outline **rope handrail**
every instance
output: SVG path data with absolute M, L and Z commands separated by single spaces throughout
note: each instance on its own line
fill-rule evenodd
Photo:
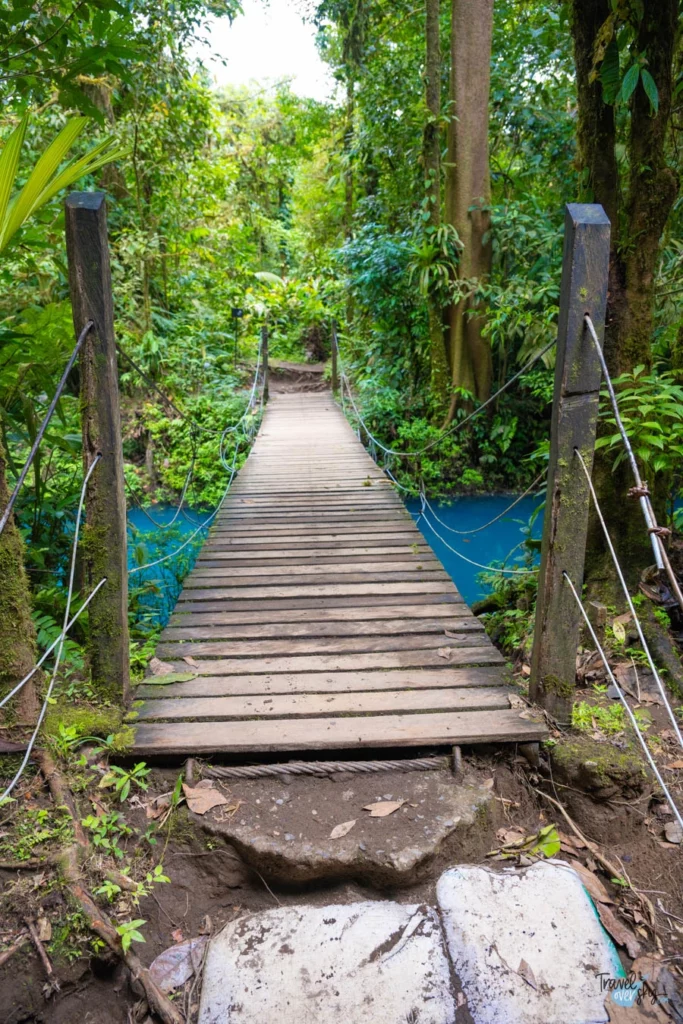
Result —
M 7 505 L 0 520 L 0 534 L 2 534 L 11 514 L 21 488 L 55 410 L 79 352 L 87 335 L 94 325 L 94 321 L 88 320 L 80 333 L 46 414 L 40 426 L 28 457 L 20 473 Z
M 580 597 L 568 573 L 564 570 L 563 577 L 569 586 L 589 632 L 612 684 L 617 692 L 631 724 L 634 729 L 649 764 L 679 824 L 683 829 L 683 819 L 661 775 L 638 725 L 637 721 L 611 668 L 607 657 L 584 608 Z
M 494 566 L 482 564 L 471 559 L 466 556 L 453 547 L 437 532 L 425 513 L 425 507 L 432 515 L 434 514 L 423 491 L 421 495 L 422 507 L 420 514 L 434 535 L 444 546 L 458 557 L 469 564 L 488 572 L 515 575 L 530 575 L 538 572 L 538 568 L 528 569 L 507 569 L 503 567 L 499 568 Z
M 504 384 L 478 407 L 461 420 L 442 430 L 439 436 L 415 451 L 402 451 L 388 448 L 374 436 L 368 428 L 355 403 L 348 378 L 343 367 L 338 341 L 335 334 L 334 338 L 340 369 L 339 373 L 342 384 L 346 384 L 348 396 L 358 419 L 362 425 L 368 437 L 386 454 L 401 457 L 417 457 L 437 446 L 447 437 L 454 433 L 480 414 L 526 372 L 552 348 L 556 345 L 556 340 L 551 341 L 529 360 Z
M 83 481 L 80 496 L 73 539 L 68 590 L 63 622 L 62 632 L 50 680 L 34 731 L 30 739 L 22 762 L 13 779 L 0 797 L 0 807 L 11 793 L 19 780 L 28 762 L 43 721 L 45 714 L 56 680 L 62 656 L 65 636 L 68 625 L 74 585 L 78 542 L 87 486 L 94 470 L 102 458 L 102 454 L 98 453 L 88 469 Z
M 635 623 L 641 645 L 645 653 L 651 670 L 670 719 L 679 744 L 683 747 L 683 738 L 675 715 L 670 703 L 663 683 L 657 670 L 638 617 L 621 568 L 590 474 L 582 455 L 577 447 L 573 450 L 578 458 L 587 482 L 595 509 L 623 591 L 632 617 Z
M 518 496 L 511 504 L 494 518 L 481 526 L 468 530 L 457 530 L 449 526 L 439 518 L 430 505 L 430 511 L 434 519 L 444 528 L 449 532 L 457 535 L 464 536 L 474 534 L 485 530 L 500 520 L 505 516 L 525 498 L 529 495 L 545 476 L 545 472 L 541 472 L 523 493 Z M 421 490 L 420 498 L 425 493 Z

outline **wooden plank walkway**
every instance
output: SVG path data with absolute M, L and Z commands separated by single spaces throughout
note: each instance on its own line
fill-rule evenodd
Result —
M 196 673 L 192 681 L 140 687 L 134 752 L 142 754 L 243 754 L 367 747 L 452 745 L 458 743 L 533 741 L 545 737 L 546 728 L 513 710 L 503 680 L 503 659 L 463 600 L 387 480 L 364 449 L 329 393 L 273 395 L 253 448 L 188 578 L 156 653 L 178 671 Z

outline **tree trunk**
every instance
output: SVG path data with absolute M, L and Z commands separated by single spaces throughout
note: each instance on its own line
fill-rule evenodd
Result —
M 4 696 L 34 665 L 36 658 L 35 629 L 31 614 L 31 603 L 29 586 L 24 564 L 24 546 L 22 538 L 11 515 L 0 538 L 0 696 Z M 34 724 L 38 711 L 38 704 L 34 682 L 32 679 L 9 704 L 0 711 L 0 722 Z M 5 468 L 5 450 L 0 441 L 0 511 L 5 509 L 9 499 Z
M 490 70 L 493 23 L 493 0 L 451 0 L 451 45 L 450 100 L 446 178 L 446 219 L 456 230 L 463 245 L 459 267 L 460 280 L 485 280 L 491 271 L 490 216 L 490 180 L 488 142 Z M 452 305 L 448 314 L 450 329 L 449 347 L 453 387 L 471 390 L 481 402 L 490 396 L 492 376 L 491 344 L 483 336 L 484 317 L 473 298 L 468 298 Z M 452 418 L 457 400 L 454 395 L 448 419 Z
M 423 158 L 425 174 L 425 203 L 429 217 L 426 228 L 436 231 L 441 223 L 441 132 L 440 128 L 441 100 L 440 0 L 426 0 L 426 15 L 425 34 L 426 48 L 425 71 L 425 101 L 427 110 L 423 136 Z M 449 376 L 444 336 L 442 307 L 437 295 L 433 292 L 427 295 L 430 344 L 430 382 L 432 399 L 437 416 L 442 416 L 448 400 L 448 380 Z
M 591 81 L 596 36 L 612 12 L 610 0 L 573 0 L 573 33 L 578 95 L 578 159 L 583 198 L 603 204 L 612 224 L 612 245 L 604 353 L 612 378 L 639 365 L 651 366 L 651 343 L 654 325 L 654 281 L 662 232 L 678 191 L 678 180 L 666 160 L 665 142 L 670 118 L 678 0 L 645 0 L 633 52 L 644 55 L 659 92 L 659 110 L 654 116 L 641 81 L 632 96 L 628 134 L 629 174 L 627 193 L 623 199 L 616 153 L 617 136 L 614 107 L 603 102 L 600 80 Z M 633 481 L 626 462 L 613 471 L 614 454 L 601 449 L 596 455 L 593 478 L 623 570 L 630 585 L 635 585 L 643 568 L 652 563 L 652 551 L 638 503 L 624 498 Z M 617 579 L 599 525 L 593 516 L 589 531 L 586 579 L 592 592 L 614 598 Z

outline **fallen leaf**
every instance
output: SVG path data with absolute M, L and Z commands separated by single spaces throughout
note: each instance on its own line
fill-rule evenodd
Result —
M 504 846 L 508 846 L 524 840 L 526 835 L 525 830 L 520 827 L 514 827 L 510 828 L 500 828 L 496 834 L 498 841 Z
M 488 779 L 484 780 L 482 784 L 485 789 L 492 789 L 494 785 L 494 781 L 493 777 Z
M 38 937 L 41 942 L 49 942 L 52 937 L 52 929 L 50 921 L 44 916 L 41 916 L 36 920 Z
M 194 667 L 201 667 L 201 663 L 192 657 L 191 656 L 187 656 L 183 658 L 186 663 Z
M 161 794 L 148 801 L 145 805 L 145 811 L 147 819 L 155 820 L 162 816 L 170 807 L 172 802 L 172 793 L 170 792 L 165 794 Z
M 195 789 L 183 783 L 183 790 L 190 811 L 199 815 L 204 815 L 214 807 L 227 804 L 229 800 L 214 787 L 205 787 L 198 785 Z
M 446 660 L 450 660 L 452 656 L 452 648 L 445 647 L 437 649 L 437 654 L 442 658 Z
M 154 656 L 150 661 L 148 666 L 150 673 L 154 676 L 164 675 L 173 672 L 174 667 L 171 663 L 164 662 Z
M 178 928 L 171 932 L 171 936 L 176 944 L 184 942 L 184 936 L 182 930 Z
M 583 884 L 591 896 L 596 902 L 606 904 L 614 904 L 615 901 L 610 897 L 603 885 L 593 872 L 577 861 L 573 860 L 570 864 L 580 877 Z
M 626 631 L 624 628 L 624 623 L 619 621 L 618 619 L 614 619 L 612 623 L 612 631 L 614 634 L 614 639 L 621 644 L 626 644 Z
M 444 632 L 445 636 L 457 640 L 462 640 L 463 636 L 462 632 L 460 633 L 456 633 L 446 629 Z
M 525 664 L 522 667 L 521 672 L 523 673 L 521 674 L 528 678 L 531 674 L 531 668 L 529 665 Z
M 667 770 L 676 770 L 683 769 L 683 759 L 679 759 L 664 766 Z
M 154 960 L 149 969 L 150 974 L 153 980 L 164 993 L 168 993 L 184 984 L 201 966 L 205 946 L 208 941 L 208 936 L 202 935 L 172 947 L 164 951 Z
M 537 983 L 533 971 L 526 961 L 522 958 L 517 973 L 521 977 L 535 990 L 537 990 Z
M 575 836 L 570 836 L 558 829 L 557 828 L 558 835 L 562 843 L 568 846 L 573 847 L 578 850 L 586 848 L 586 843 Z
M 393 813 L 405 804 L 406 800 L 398 801 L 382 801 L 365 805 L 363 809 L 371 812 L 369 817 L 385 817 Z
M 514 709 L 524 709 L 528 706 L 526 702 L 519 695 L 512 693 L 508 693 L 508 698 L 510 707 Z
M 664 830 L 667 841 L 674 844 L 681 844 L 683 841 L 683 830 L 677 821 L 673 821 L 665 823 Z
M 348 834 L 356 823 L 356 819 L 339 824 L 334 827 L 331 832 L 329 838 L 334 839 L 340 838 Z
M 172 683 L 191 681 L 196 678 L 196 673 L 171 672 L 163 675 L 148 677 L 143 679 L 140 685 L 156 685 L 161 686 L 168 685 Z
M 606 930 L 618 945 L 624 946 L 627 950 L 630 957 L 634 959 L 640 954 L 640 945 L 632 931 L 622 922 L 618 919 L 615 915 L 605 904 L 598 902 L 596 905 L 601 922 Z

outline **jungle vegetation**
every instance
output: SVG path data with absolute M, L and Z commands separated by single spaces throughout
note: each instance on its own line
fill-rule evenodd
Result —
M 628 429 L 664 521 L 673 527 L 683 465 L 683 206 L 679 190 L 683 120 L 683 54 L 679 0 L 450 0 L 305 0 L 299 11 L 317 27 L 320 52 L 339 84 L 329 104 L 298 97 L 285 81 L 270 89 L 218 89 L 190 52 L 212 16 L 241 17 L 238 0 L 56 0 L 48 5 L 0 0 L 0 505 L 12 488 L 74 344 L 65 257 L 63 199 L 68 188 L 101 189 L 108 195 L 117 339 L 144 374 L 120 361 L 126 480 L 131 505 L 177 501 L 195 449 L 190 504 L 197 509 L 216 505 L 224 480 L 211 436 L 192 433 L 190 419 L 217 430 L 240 417 L 262 327 L 267 321 L 273 358 L 328 359 L 332 322 L 338 324 L 345 363 L 369 426 L 383 442 L 406 450 L 421 445 L 480 403 L 555 336 L 558 307 L 564 203 L 577 200 L 603 203 L 613 227 L 606 355 L 628 408 Z M 0 595 L 0 690 L 13 681 L 57 632 L 65 597 L 64 578 L 82 474 L 77 372 L 71 379 L 0 544 L 0 574 L 13 582 Z M 414 494 L 419 473 L 431 494 L 522 489 L 537 475 L 546 458 L 554 360 L 552 350 L 490 409 L 416 465 L 407 460 L 393 470 Z M 647 542 L 636 509 L 621 498 L 629 481 L 606 415 L 596 475 L 602 496 L 616 524 L 620 552 L 633 572 L 647 564 Z M 131 623 L 137 658 L 144 664 L 153 636 L 140 587 L 131 594 Z M 83 668 L 84 615 L 68 644 L 67 667 L 76 674 Z M 587 570 L 598 583 L 608 575 L 596 534 Z M 8 206 L 38 165 L 46 180 Z M 231 307 L 243 308 L 237 355 Z M 145 541 L 132 536 L 134 557 L 145 560 Z M 155 384 L 184 412 L 184 419 L 159 397 Z M 29 693 L 22 714 L 34 712 Z

